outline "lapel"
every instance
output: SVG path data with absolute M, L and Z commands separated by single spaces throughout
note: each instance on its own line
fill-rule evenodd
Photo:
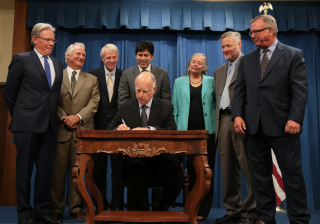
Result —
M 131 119 L 133 118 L 134 121 L 136 125 L 135 127 L 130 127 L 131 129 L 137 127 L 141 127 L 142 125 L 140 115 L 140 111 L 139 104 L 137 99 L 136 99 L 134 100 L 133 101 L 132 105 L 133 107 L 131 113 Z
M 45 71 L 38 56 L 35 51 L 32 50 L 30 53 L 32 61 L 33 61 L 36 67 L 40 73 L 42 77 L 47 85 L 47 88 L 50 89 L 49 86 Z
M 229 87 L 236 81 L 237 74 L 240 62 L 241 62 L 241 58 L 244 56 L 241 56 L 238 61 L 237 65 L 234 72 L 232 79 L 231 79 Z
M 251 60 L 252 60 L 252 64 L 254 72 L 255 73 L 253 73 L 257 80 L 260 82 L 260 48 L 257 48 L 253 53 Z
M 114 100 L 118 94 L 119 83 L 121 75 L 121 71 L 117 68 L 116 67 L 115 78 L 113 88 L 113 93 L 112 97 L 111 102 L 114 101 Z
M 190 86 L 189 79 L 190 75 L 186 76 L 183 77 L 181 86 L 184 90 L 185 96 L 186 94 L 187 103 L 189 106 L 190 102 Z
M 64 69 L 63 72 L 63 84 L 67 90 L 70 94 L 71 96 L 72 94 L 71 84 L 67 73 L 67 69 Z
M 87 77 L 86 73 L 85 73 L 81 71 L 80 70 L 80 74 L 79 74 L 77 82 L 75 88 L 73 97 L 75 97 L 77 93 L 78 93 L 81 88 L 85 83 L 87 81 Z
M 133 74 L 134 78 L 135 79 L 140 73 L 140 71 L 138 66 L 137 64 L 134 68 L 134 70 L 132 74 Z
M 223 91 L 226 81 L 228 67 L 228 63 L 225 63 L 221 69 L 220 73 L 217 75 L 217 79 L 219 79 L 214 81 L 217 82 L 217 88 L 219 89 L 216 89 L 217 93 L 216 92 L 217 98 L 217 103 L 219 103 L 221 98 L 221 95 Z
M 107 88 L 106 79 L 104 66 L 102 66 L 99 70 L 98 74 L 96 75 L 98 75 L 99 83 L 99 88 L 102 89 L 107 97 L 107 101 L 109 102 L 108 90 Z
M 263 81 L 268 74 L 269 74 L 271 70 L 275 65 L 279 59 L 283 56 L 284 52 L 282 51 L 284 50 L 282 45 L 279 41 L 273 53 L 270 61 L 269 62 L 265 72 L 261 81 Z
M 209 86 L 209 82 L 208 79 L 210 78 L 206 77 L 208 76 L 202 75 L 203 80 L 202 85 L 202 91 L 201 89 L 202 95 L 202 102 L 204 98 L 204 96 Z
M 151 103 L 151 108 L 149 116 L 148 123 L 147 121 L 148 126 L 155 126 L 155 120 L 157 116 L 159 109 L 159 104 L 156 98 L 153 98 L 152 105 Z

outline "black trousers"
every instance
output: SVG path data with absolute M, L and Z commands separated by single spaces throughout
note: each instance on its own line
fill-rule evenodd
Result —
M 209 135 L 209 139 L 207 141 L 207 147 L 208 157 L 207 155 L 209 165 L 212 172 L 211 185 L 208 193 L 200 205 L 198 212 L 198 216 L 207 217 L 209 214 L 212 205 L 213 197 L 213 185 L 215 161 L 216 152 L 215 135 L 213 134 Z M 190 181 L 189 185 L 190 187 L 190 191 L 192 190 L 195 184 L 196 178 L 196 172 L 193 164 L 189 159 L 187 162 L 187 169 L 190 176 Z
M 305 183 L 301 165 L 301 149 L 300 134 L 287 134 L 283 136 L 273 137 L 265 135 L 260 122 L 257 133 L 253 135 L 247 135 L 247 140 L 249 155 L 252 162 L 253 172 L 254 186 L 253 190 L 257 201 L 256 211 L 259 218 L 268 224 L 275 224 L 276 200 L 272 177 L 273 165 L 271 153 L 271 148 L 273 149 L 280 169 L 282 173 L 284 186 L 286 194 L 288 213 L 287 213 L 291 224 L 306 224 L 311 217 L 307 204 Z
M 157 156 L 150 158 L 140 158 L 132 159 L 127 162 L 125 170 L 127 186 L 133 198 L 135 203 L 139 210 L 149 210 L 148 193 L 148 178 L 154 179 L 155 177 L 163 183 L 163 189 L 162 196 L 160 201 L 159 210 L 167 210 L 170 206 L 175 200 L 179 194 L 183 186 L 184 182 L 184 176 L 183 171 L 179 162 L 168 159 L 161 156 Z
M 120 175 L 121 171 L 121 156 L 119 155 L 110 155 L 111 166 L 112 174 L 111 172 L 112 184 L 112 198 L 110 204 L 110 209 L 113 210 L 117 209 L 121 210 L 123 209 L 122 188 L 120 188 L 120 184 L 121 179 Z M 106 194 L 107 190 L 107 185 L 106 180 L 108 160 L 108 154 L 100 153 L 99 157 L 96 162 L 95 160 L 94 171 L 94 180 L 96 185 L 102 196 L 104 204 L 104 210 L 107 210 L 109 206 L 109 202 L 108 202 Z
M 26 133 L 13 131 L 17 151 L 16 162 L 16 178 L 17 200 L 17 213 L 19 221 L 32 218 L 38 219 L 48 214 L 48 209 L 51 197 L 51 186 L 54 156 L 56 137 L 56 133 L 53 133 L 49 124 L 47 130 L 43 133 Z M 33 165 L 35 164 L 37 169 L 34 186 L 34 208 L 29 204 L 31 187 L 30 181 L 33 170 Z

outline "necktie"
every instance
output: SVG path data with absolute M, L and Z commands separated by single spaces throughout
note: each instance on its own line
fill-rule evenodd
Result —
M 142 105 L 141 108 L 142 108 L 141 119 L 142 127 L 147 127 L 147 115 L 145 111 L 146 108 L 149 108 L 145 105 Z
M 235 70 L 235 62 L 231 62 L 231 69 L 228 75 L 227 74 L 226 84 L 225 84 L 221 98 L 220 105 L 223 110 L 229 106 L 230 104 L 229 90 L 229 86 Z
M 51 87 L 51 72 L 49 64 L 47 58 L 47 56 L 43 56 L 44 58 L 45 71 L 49 86 L 50 89 Z
M 111 77 L 112 75 L 112 73 L 108 73 L 107 85 L 109 98 L 109 102 L 111 102 L 112 97 L 113 93 L 113 82 Z
M 71 82 L 72 96 L 74 93 L 74 91 L 76 84 L 77 81 L 75 75 L 78 73 L 75 71 L 72 72 Z
M 269 62 L 269 57 L 268 59 L 267 52 L 269 51 L 268 49 L 264 49 L 264 55 L 261 62 L 260 69 L 260 80 L 264 79 L 263 78 L 263 76 L 267 67 Z

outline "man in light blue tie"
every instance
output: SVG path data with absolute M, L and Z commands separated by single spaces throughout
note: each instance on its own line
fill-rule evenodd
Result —
M 215 121 L 216 127 L 216 138 L 222 170 L 223 202 L 227 213 L 222 217 L 215 220 L 218 223 L 226 223 L 249 224 L 253 223 L 256 218 L 255 212 L 256 202 L 255 198 L 252 192 L 252 173 L 251 164 L 247 152 L 245 136 L 240 136 L 235 133 L 231 119 L 232 104 L 233 94 L 237 76 L 237 72 L 240 61 L 243 55 L 241 53 L 241 37 L 240 33 L 231 31 L 223 34 L 220 39 L 224 56 L 228 62 L 218 68 L 214 73 L 214 80 L 216 92 L 216 96 L 217 104 Z M 241 196 L 241 195 L 241 169 L 245 176 L 247 181 L 247 189 L 248 195 L 243 202 Z

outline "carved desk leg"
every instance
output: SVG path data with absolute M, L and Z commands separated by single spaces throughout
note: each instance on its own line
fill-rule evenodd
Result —
M 86 189 L 84 177 L 87 172 L 87 164 L 89 161 L 91 156 L 90 156 L 86 154 L 78 154 L 75 166 L 72 171 L 73 178 L 73 183 L 76 191 L 80 198 L 81 198 L 85 208 L 86 212 L 86 220 L 85 224 L 94 224 L 94 216 L 95 216 L 93 203 Z
M 90 158 L 89 157 L 89 162 L 87 166 L 87 171 L 85 180 L 88 188 L 91 193 L 97 202 L 98 210 L 97 214 L 99 214 L 103 212 L 103 200 L 101 195 L 96 186 L 94 182 L 93 175 L 94 161 L 93 157 L 96 159 L 98 155 L 99 154 L 92 154 Z
M 189 224 L 197 224 L 197 216 L 198 210 L 203 199 L 205 197 L 209 190 L 211 182 L 211 179 L 212 173 L 208 164 L 207 157 L 206 155 L 192 155 L 188 157 L 190 158 L 193 163 L 196 171 L 196 182 L 186 202 L 185 209 L 185 214 L 189 216 Z

